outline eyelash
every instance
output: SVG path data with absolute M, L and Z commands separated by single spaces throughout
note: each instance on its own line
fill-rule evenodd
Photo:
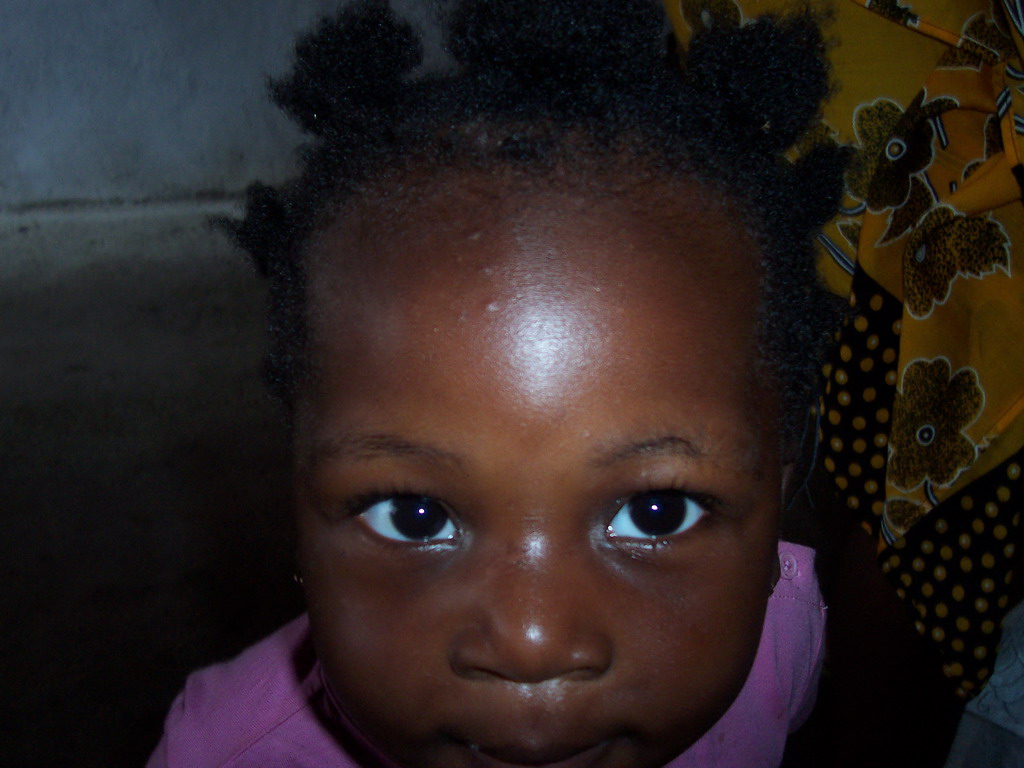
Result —
M 718 500 L 708 495 L 692 492 L 677 484 L 662 485 L 650 484 L 648 489 L 622 496 L 616 501 L 616 510 L 605 530 L 607 537 L 617 543 L 634 547 L 654 548 L 663 546 L 701 524 L 717 510 Z M 619 526 L 623 527 L 622 532 L 614 530 Z
M 381 489 L 355 495 L 345 500 L 342 509 L 345 517 L 356 517 L 373 504 L 396 496 L 409 495 L 429 495 L 408 487 L 388 486 Z
M 458 538 L 459 530 L 454 527 L 453 506 L 430 494 L 412 490 L 407 487 L 392 486 L 387 490 L 379 490 L 353 496 L 343 504 L 343 517 L 353 519 L 363 518 L 363 524 L 375 532 L 378 537 L 384 541 L 395 542 L 408 546 L 433 547 L 445 544 L 449 539 Z M 367 513 L 372 512 L 374 507 L 385 502 L 411 498 L 419 498 L 428 500 L 438 505 L 444 510 L 447 522 L 453 526 L 453 534 L 442 539 L 426 538 L 420 541 L 412 538 L 401 539 L 386 535 L 377 530 L 368 520 Z M 391 528 L 401 535 L 392 523 Z
M 720 508 L 720 501 L 714 496 L 690 491 L 673 483 L 662 485 L 651 483 L 641 490 L 617 497 L 612 506 L 613 513 L 604 529 L 605 536 L 617 543 L 634 547 L 654 548 L 665 544 L 703 522 Z M 454 508 L 443 500 L 428 494 L 405 487 L 394 486 L 386 490 L 379 490 L 354 496 L 343 505 L 344 518 L 362 518 L 361 522 L 381 539 L 408 546 L 435 547 L 459 538 L 462 532 L 456 524 Z M 652 497 L 657 501 L 659 496 L 664 497 L 674 505 L 681 501 L 684 506 L 682 519 L 663 534 L 649 534 L 640 530 L 635 518 L 640 509 L 626 513 L 626 507 L 630 502 Z M 411 501 L 425 505 L 413 510 L 425 514 L 420 518 L 405 519 L 405 523 L 421 524 L 420 528 L 432 529 L 421 539 L 399 529 L 395 524 L 395 503 L 407 503 Z M 631 525 L 640 535 L 616 534 L 613 530 L 614 522 L 625 513 L 628 519 L 623 527 L 627 528 Z M 427 503 L 437 505 L 444 514 L 444 519 L 438 528 L 436 516 L 432 525 L 426 507 Z M 376 506 L 391 502 L 391 509 L 374 510 Z M 649 503 L 649 508 L 658 511 L 663 504 Z M 694 511 L 691 505 L 695 505 L 698 518 L 690 520 Z M 444 537 L 435 537 L 446 532 Z

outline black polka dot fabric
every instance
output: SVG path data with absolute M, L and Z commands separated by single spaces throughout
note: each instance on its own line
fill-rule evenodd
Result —
M 1021 477 L 1024 454 L 1018 454 L 944 501 L 902 537 L 895 540 L 880 556 L 882 569 L 897 586 L 897 593 L 913 607 L 916 631 L 933 639 L 943 652 L 945 673 L 957 682 L 960 695 L 971 696 L 990 675 L 997 651 L 1000 625 L 1009 605 L 1009 591 L 1014 579 L 1015 532 L 1020 523 L 1020 501 L 1024 496 Z
M 819 437 L 824 468 L 832 475 L 840 498 L 848 507 L 861 513 L 865 530 L 873 535 L 878 534 L 885 508 L 885 483 L 890 425 L 897 378 L 896 363 L 899 340 L 901 309 L 900 303 L 880 289 L 859 293 L 855 290 L 851 295 L 851 306 L 856 312 L 838 333 L 831 360 L 824 367 L 825 385 L 821 405 L 822 416 Z

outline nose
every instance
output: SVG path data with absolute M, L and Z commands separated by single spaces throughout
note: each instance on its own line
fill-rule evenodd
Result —
M 596 585 L 582 578 L 571 557 L 558 558 L 557 553 L 551 553 L 559 565 L 513 558 L 503 567 L 492 564 L 487 577 L 478 581 L 462 627 L 452 638 L 449 658 L 451 667 L 458 676 L 469 679 L 500 680 L 520 684 L 537 684 L 556 680 L 577 681 L 597 680 L 608 672 L 613 662 L 613 643 L 601 620 L 600 595 Z

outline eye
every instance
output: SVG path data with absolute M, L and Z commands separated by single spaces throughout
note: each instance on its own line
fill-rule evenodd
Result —
M 445 506 L 439 502 L 427 496 L 411 494 L 397 494 L 376 501 L 368 505 L 358 518 L 374 532 L 387 539 L 404 542 L 435 542 L 453 539 L 456 534 L 456 529 Z
M 636 495 L 628 499 L 620 508 L 608 526 L 607 532 L 610 537 L 619 538 L 648 540 L 669 537 L 686 531 L 702 519 L 706 514 L 704 507 L 688 494 L 678 490 L 659 490 Z

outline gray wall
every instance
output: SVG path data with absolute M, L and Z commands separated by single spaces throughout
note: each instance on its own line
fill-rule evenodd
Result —
M 175 199 L 202 193 L 236 193 L 255 177 L 279 181 L 291 168 L 291 151 L 299 136 L 265 99 L 265 76 L 286 69 L 295 33 L 339 4 L 334 0 L 2 0 L 0 12 L 0 209 L 65 201 Z M 405 0 L 395 5 L 415 17 L 429 17 L 426 0 Z

